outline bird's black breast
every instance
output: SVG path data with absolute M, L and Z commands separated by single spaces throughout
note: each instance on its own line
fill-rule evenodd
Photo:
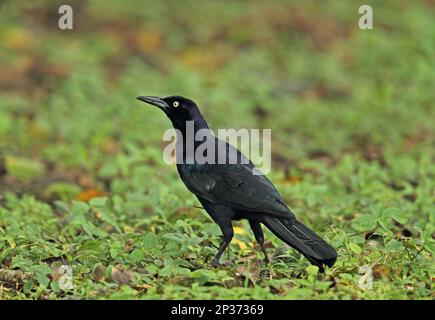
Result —
M 270 181 L 263 175 L 255 175 L 253 171 L 257 169 L 251 165 L 243 164 L 178 164 L 177 167 L 182 180 L 188 189 L 197 196 L 211 203 L 228 206 L 238 212 L 255 213 L 261 213 L 292 218 L 293 215 L 282 199 L 279 193 Z

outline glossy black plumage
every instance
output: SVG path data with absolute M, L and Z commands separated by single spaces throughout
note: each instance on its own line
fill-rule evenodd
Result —
M 206 133 L 204 139 L 214 139 L 216 146 L 214 161 L 210 163 L 200 163 L 194 159 L 189 158 L 186 151 L 186 143 L 176 145 L 177 158 L 183 159 L 183 163 L 177 163 L 177 169 L 181 179 L 189 190 L 196 196 L 214 221 L 220 226 L 223 234 L 223 241 L 211 265 L 217 266 L 221 256 L 231 241 L 233 235 L 232 220 L 247 219 L 268 263 L 268 257 L 263 245 L 265 239 L 260 224 L 265 225 L 280 239 L 303 254 L 309 261 L 323 269 L 324 265 L 332 266 L 338 256 L 334 249 L 310 229 L 297 220 L 293 213 L 284 202 L 278 191 L 266 176 L 252 173 L 256 168 L 241 152 L 228 144 L 217 139 L 210 131 L 206 122 L 195 103 L 191 100 L 180 96 L 172 96 L 165 98 L 143 96 L 138 99 L 158 107 L 165 112 L 175 128 L 181 132 L 184 138 L 186 134 L 186 121 L 194 121 L 194 131 L 202 130 Z M 219 152 L 224 148 L 227 156 L 225 164 L 219 164 L 217 159 Z M 236 155 L 237 162 L 230 162 L 229 155 Z M 198 147 L 201 142 L 194 142 L 194 149 Z M 188 157 L 191 162 L 187 161 Z

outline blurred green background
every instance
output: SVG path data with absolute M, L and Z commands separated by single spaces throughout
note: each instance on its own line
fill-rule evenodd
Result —
M 74 30 L 58 29 L 58 8 L 64 1 L 37 1 L 1 1 L 0 12 L 0 269 L 19 271 L 23 278 L 0 292 L 0 298 L 61 298 L 70 295 L 76 298 L 331 298 L 432 298 L 434 202 L 435 1 L 367 1 L 374 9 L 374 30 L 358 29 L 358 1 L 85 1 L 71 3 L 74 13 Z M 270 249 L 277 256 L 271 280 L 260 280 L 254 260 L 260 258 L 247 225 L 240 223 L 230 258 L 236 263 L 228 269 L 217 271 L 207 265 L 218 241 L 219 232 L 202 211 L 192 207 L 198 203 L 178 179 L 175 168 L 162 163 L 162 133 L 171 124 L 162 113 L 135 100 L 136 95 L 168 96 L 178 94 L 195 100 L 212 128 L 272 128 L 273 163 L 270 177 L 299 218 L 330 240 L 340 250 L 339 262 L 325 275 L 316 275 L 305 260 L 268 234 Z M 55 274 L 60 264 L 73 265 L 75 290 L 60 290 Z M 359 287 L 359 267 L 364 264 L 376 268 L 374 289 L 364 290 Z M 125 276 L 127 281 L 119 281 L 118 272 Z

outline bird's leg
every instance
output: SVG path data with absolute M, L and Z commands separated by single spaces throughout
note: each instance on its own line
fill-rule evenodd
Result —
M 269 267 L 270 261 L 268 255 L 264 246 L 264 235 L 261 226 L 260 222 L 259 222 L 255 220 L 249 220 L 250 225 L 256 239 L 264 255 L 264 260 L 266 268 L 268 265 Z M 262 278 L 266 279 L 270 277 L 268 269 L 263 269 L 260 274 Z
M 213 259 L 211 263 L 211 266 L 214 267 L 218 267 L 219 265 L 219 261 L 226 248 L 228 247 L 229 243 L 222 241 L 222 243 L 221 243 L 217 253 Z
M 255 220 L 249 220 L 250 225 L 256 239 L 264 255 L 264 261 L 267 266 L 270 262 L 268 255 L 264 246 L 264 235 L 261 226 L 260 222 L 259 222 Z
M 223 240 L 219 248 L 217 253 L 213 259 L 211 263 L 212 267 L 218 267 L 219 265 L 219 261 L 222 255 L 225 251 L 226 249 L 229 245 L 232 239 L 234 234 L 233 229 L 231 222 L 232 221 L 227 221 L 223 223 L 219 223 L 219 225 L 222 231 L 223 235 Z

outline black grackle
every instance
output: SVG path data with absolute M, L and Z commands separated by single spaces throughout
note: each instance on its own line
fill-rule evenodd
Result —
M 212 266 L 217 267 L 223 253 L 230 243 L 233 237 L 232 220 L 247 219 L 258 242 L 265 256 L 266 264 L 269 260 L 264 245 L 264 237 L 261 224 L 265 225 L 280 239 L 303 254 L 312 264 L 317 265 L 322 271 L 325 265 L 330 267 L 335 263 L 337 256 L 336 250 L 306 226 L 296 219 L 295 215 L 284 202 L 278 191 L 265 175 L 254 174 L 255 166 L 240 151 L 213 135 L 197 106 L 192 100 L 179 96 L 171 96 L 164 98 L 149 96 L 139 96 L 137 99 L 160 108 L 169 118 L 182 137 L 186 137 L 186 122 L 191 121 L 195 133 L 202 129 L 204 141 L 190 141 L 194 152 L 207 139 L 211 139 L 216 145 L 215 153 L 211 161 L 199 161 L 189 153 L 187 147 L 188 143 L 179 143 L 181 138 L 177 137 L 176 151 L 177 157 L 177 168 L 181 179 L 188 189 L 194 194 L 211 217 L 219 226 L 223 234 L 223 240 L 216 255 L 212 261 Z M 217 159 L 221 150 L 226 151 L 226 160 L 224 164 Z M 229 156 L 236 154 L 236 163 Z

